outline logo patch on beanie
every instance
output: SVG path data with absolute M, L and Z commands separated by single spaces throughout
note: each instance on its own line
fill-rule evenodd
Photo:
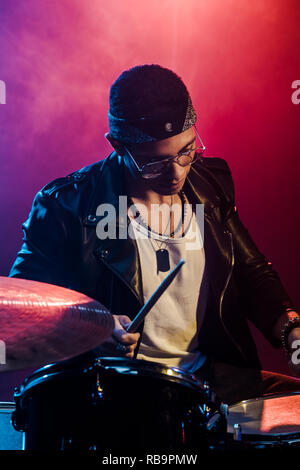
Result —
M 165 124 L 165 130 L 168 132 L 172 132 L 173 128 L 172 123 L 168 122 Z

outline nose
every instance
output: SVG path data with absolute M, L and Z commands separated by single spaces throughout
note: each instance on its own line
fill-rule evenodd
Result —
M 181 166 L 177 163 L 173 161 L 174 162 L 170 162 L 168 170 L 168 175 L 171 181 L 175 183 L 179 181 L 184 177 L 186 170 L 186 168 Z

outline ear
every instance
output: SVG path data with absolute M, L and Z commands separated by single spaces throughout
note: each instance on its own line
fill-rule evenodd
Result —
M 123 156 L 125 153 L 125 151 L 122 144 L 113 138 L 109 133 L 105 133 L 105 137 L 109 142 L 111 145 L 120 156 Z

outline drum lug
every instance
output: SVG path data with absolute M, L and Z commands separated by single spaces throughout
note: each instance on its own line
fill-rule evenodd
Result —
M 92 403 L 95 407 L 96 406 L 102 401 L 104 397 L 103 392 L 103 388 L 100 381 L 100 376 L 99 372 L 97 372 L 96 379 L 96 383 L 94 389 L 94 390 L 92 393 Z
M 13 411 L 11 419 L 12 425 L 13 426 L 15 430 L 22 432 L 26 432 L 27 415 L 23 408 L 22 407 L 22 402 L 21 398 L 20 389 L 19 387 L 15 387 L 14 392 L 14 398 L 16 406 L 14 411 Z
M 233 437 L 234 441 L 242 441 L 242 428 L 240 424 L 236 423 L 233 427 L 234 431 Z
M 204 393 L 205 413 L 207 417 L 208 418 L 212 416 L 216 411 L 220 411 L 222 404 L 213 389 L 212 389 L 207 381 L 204 381 L 203 385 Z
M 229 412 L 229 408 L 228 404 L 221 403 L 220 408 L 220 414 L 227 420 Z

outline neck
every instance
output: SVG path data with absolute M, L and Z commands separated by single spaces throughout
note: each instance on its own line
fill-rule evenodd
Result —
M 163 206 L 158 203 L 157 207 L 146 204 L 144 200 L 140 200 L 136 198 L 130 197 L 130 201 L 133 206 L 131 206 L 128 213 L 130 217 L 135 219 L 150 231 L 153 231 L 161 235 L 165 234 L 167 228 L 169 228 L 170 237 L 173 238 L 175 234 L 180 231 L 182 236 L 184 232 L 185 215 L 185 197 L 183 193 L 169 196 L 171 201 Z M 173 198 L 178 197 L 179 203 Z
M 133 178 L 128 171 L 125 175 L 126 190 L 127 196 L 133 200 L 133 201 L 145 204 L 146 206 L 150 206 L 152 204 L 166 204 L 170 205 L 174 203 L 180 203 L 180 198 L 178 193 L 172 194 L 161 194 L 157 192 L 149 187 L 150 186 L 148 181 L 140 178 Z

